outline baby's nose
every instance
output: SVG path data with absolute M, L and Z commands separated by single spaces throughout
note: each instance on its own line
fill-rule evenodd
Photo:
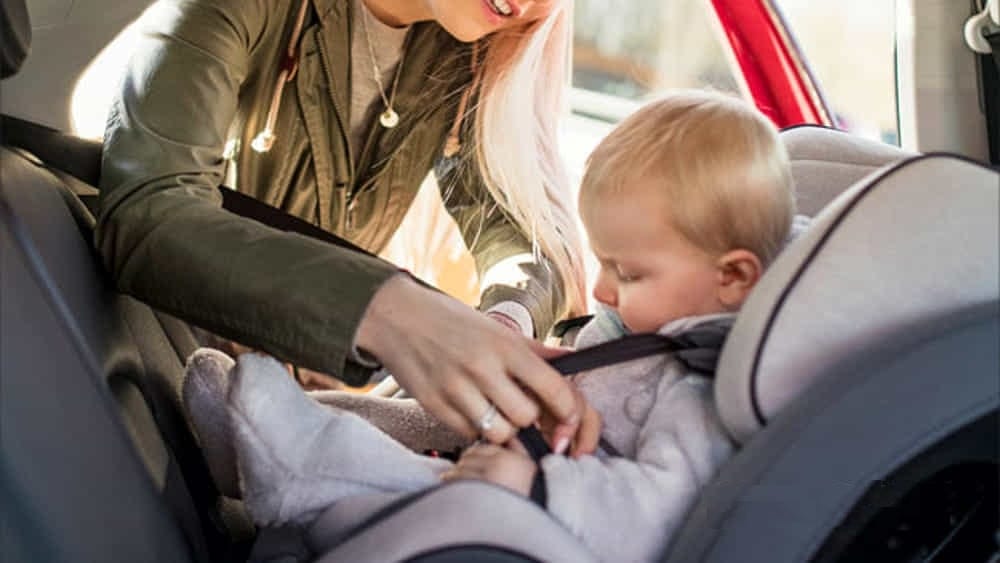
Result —
M 593 289 L 593 296 L 595 300 L 604 305 L 610 307 L 617 307 L 617 295 L 613 288 L 610 287 L 606 284 L 598 282 Z

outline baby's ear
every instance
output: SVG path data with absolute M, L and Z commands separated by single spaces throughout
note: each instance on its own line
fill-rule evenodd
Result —
M 718 259 L 717 263 L 719 280 L 718 289 L 718 299 L 727 310 L 735 310 L 739 308 L 759 279 L 763 271 L 762 263 L 754 253 L 744 249 L 736 249 L 726 253 Z

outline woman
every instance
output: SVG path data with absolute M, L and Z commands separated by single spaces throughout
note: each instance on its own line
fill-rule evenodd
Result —
M 580 248 L 555 138 L 567 50 L 567 0 L 159 0 L 143 15 L 144 32 L 111 110 L 105 138 L 97 244 L 120 289 L 199 326 L 308 368 L 333 374 L 349 384 L 359 384 L 380 363 L 433 414 L 459 432 L 502 443 L 544 410 L 560 421 L 555 434 L 564 438 L 579 430 L 578 442 L 589 448 L 596 439 L 596 418 L 575 392 L 534 353 L 545 350 L 502 325 L 540 337 L 560 315 L 583 308 Z M 386 245 L 430 168 L 434 167 L 446 206 L 459 225 L 484 281 L 505 270 L 517 276 L 509 283 L 485 283 L 480 308 L 502 323 L 494 323 L 450 298 L 422 287 L 390 264 L 292 234 L 278 232 L 221 210 L 217 186 L 225 184 L 319 225 L 375 252 Z

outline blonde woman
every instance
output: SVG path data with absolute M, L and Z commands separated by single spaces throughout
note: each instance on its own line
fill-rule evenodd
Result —
M 545 410 L 564 422 L 553 436 L 563 446 L 574 433 L 585 450 L 596 442 L 593 410 L 538 356 L 546 352 L 529 337 L 544 337 L 554 321 L 583 307 L 581 253 L 566 179 L 557 156 L 556 127 L 565 79 L 570 0 L 159 0 L 141 17 L 142 34 L 108 118 L 96 243 L 119 288 L 202 328 L 309 369 L 329 373 L 350 384 L 362 384 L 375 366 L 384 365 L 431 413 L 458 432 L 502 443 Z M 387 244 L 430 169 L 435 169 L 444 201 L 475 258 L 483 284 L 480 313 L 419 284 L 389 263 L 263 226 L 221 210 L 218 185 L 226 185 L 334 232 L 375 253 Z

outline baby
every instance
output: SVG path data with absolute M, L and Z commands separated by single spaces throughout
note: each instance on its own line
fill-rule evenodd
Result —
M 320 404 L 302 393 L 275 360 L 253 354 L 241 356 L 236 364 L 214 351 L 200 350 L 191 358 L 187 385 L 215 381 L 219 388 L 215 408 L 227 415 L 238 460 L 243 499 L 257 524 L 307 523 L 335 502 L 350 497 L 409 493 L 453 479 L 481 479 L 535 499 L 603 561 L 651 561 L 661 553 L 701 489 L 734 450 L 714 408 L 711 368 L 695 367 L 668 353 L 585 372 L 575 377 L 576 384 L 604 419 L 601 451 L 576 458 L 549 454 L 537 466 L 519 445 L 477 445 L 465 450 L 456 463 L 415 453 L 355 414 Z M 644 106 L 613 130 L 590 155 L 581 187 L 579 207 L 593 253 L 601 265 L 593 295 L 602 307 L 578 335 L 577 347 L 587 347 L 633 332 L 656 332 L 678 338 L 697 329 L 726 333 L 745 299 L 788 239 L 795 209 L 787 155 L 774 126 L 754 108 L 736 98 L 700 91 L 681 91 Z M 219 431 L 193 417 L 199 436 Z

